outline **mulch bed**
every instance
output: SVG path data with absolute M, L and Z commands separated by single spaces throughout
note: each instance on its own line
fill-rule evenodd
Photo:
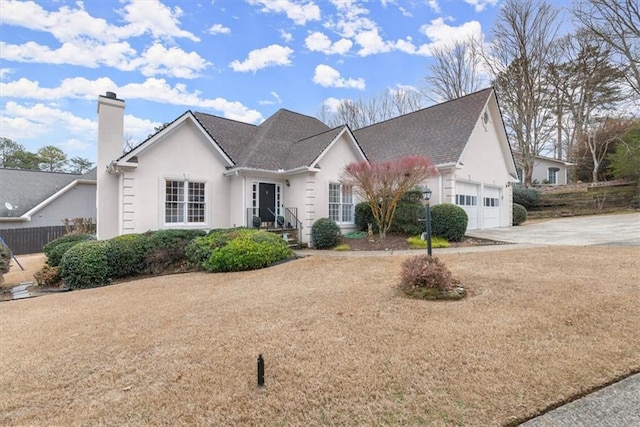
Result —
M 347 238 L 343 237 L 341 243 L 348 244 L 351 251 L 379 251 L 402 250 L 412 249 L 407 242 L 407 236 L 390 234 L 386 236 L 385 240 L 381 242 L 379 235 L 375 234 L 372 239 L 366 237 L 358 239 Z M 462 247 L 477 246 L 494 245 L 509 244 L 504 242 L 476 238 L 465 236 L 461 242 L 450 242 L 451 247 Z

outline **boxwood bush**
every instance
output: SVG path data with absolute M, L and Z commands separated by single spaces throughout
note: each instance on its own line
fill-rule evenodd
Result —
M 0 286 L 4 282 L 3 275 L 9 271 L 10 267 L 10 259 L 11 253 L 8 247 L 0 243 Z
M 82 234 L 78 233 L 76 234 L 68 234 L 50 242 L 44 246 L 43 251 L 47 259 L 47 264 L 53 267 L 58 266 L 64 254 L 72 247 L 81 242 L 91 240 L 95 240 L 95 236 L 91 234 Z
M 275 234 L 263 231 L 244 229 L 231 229 L 226 232 L 220 231 L 195 239 L 187 251 L 191 263 L 199 263 L 200 267 L 207 271 L 214 272 L 222 272 L 251 270 L 265 267 L 275 262 L 286 259 L 292 255 L 292 251 L 281 237 Z
M 328 218 L 320 218 L 312 224 L 311 239 L 313 247 L 317 249 L 322 249 L 333 248 L 339 243 L 340 237 L 340 228 L 335 221 Z
M 59 271 L 60 276 L 66 285 L 72 289 L 89 288 L 102 286 L 110 282 L 109 276 L 111 271 L 109 266 L 108 245 L 107 241 L 86 241 L 79 243 L 68 249 L 62 258 Z
M 512 224 L 515 226 L 519 225 L 525 222 L 527 218 L 527 211 L 525 207 L 519 204 L 515 203 L 513 203 L 513 217 Z
M 371 210 L 369 203 L 365 202 L 357 203 L 355 207 L 354 217 L 354 221 L 359 231 L 368 231 L 368 224 L 372 224 L 374 233 L 378 232 L 377 224 Z
M 531 188 L 527 188 L 523 186 L 513 186 L 513 202 L 523 206 L 525 209 L 529 210 L 538 206 L 539 203 L 540 193 L 538 190 Z
M 149 248 L 149 236 L 144 234 L 128 234 L 115 237 L 107 241 L 108 261 L 110 269 L 110 278 L 117 278 L 128 277 L 143 274 L 146 270 L 146 259 Z
M 390 227 L 389 232 L 409 236 L 422 233 L 425 229 L 425 225 L 424 221 L 419 221 L 420 219 L 424 220 L 425 216 L 425 208 L 423 204 L 422 194 L 422 190 L 410 190 L 402 196 L 398 203 L 397 208 Z
M 445 203 L 431 207 L 431 217 L 432 235 L 438 236 L 450 241 L 461 241 L 465 234 L 468 222 L 468 217 L 464 209 L 454 204 Z
M 147 249 L 145 261 L 146 273 L 159 274 L 169 269 L 178 267 L 187 261 L 185 252 L 187 245 L 194 239 L 206 235 L 206 231 L 194 229 L 168 229 L 148 233 Z

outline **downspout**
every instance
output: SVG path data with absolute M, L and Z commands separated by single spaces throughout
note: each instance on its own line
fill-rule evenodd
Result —
M 246 176 L 243 175 L 242 180 L 242 209 L 243 223 L 246 228 L 250 225 L 247 223 L 248 219 L 246 204 Z

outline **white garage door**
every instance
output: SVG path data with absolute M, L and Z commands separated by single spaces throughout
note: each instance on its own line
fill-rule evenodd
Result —
M 456 204 L 464 209 L 468 216 L 468 223 L 467 230 L 473 230 L 478 228 L 479 194 L 479 185 L 465 182 L 460 182 L 456 181 Z
M 500 227 L 500 189 L 498 188 L 484 186 L 483 203 L 483 228 L 493 228 Z

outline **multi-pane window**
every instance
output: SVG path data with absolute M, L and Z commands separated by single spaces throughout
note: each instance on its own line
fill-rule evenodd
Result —
M 477 204 L 477 196 L 473 196 L 467 195 L 457 194 L 456 197 L 456 204 L 460 206 L 476 206 Z
M 548 178 L 549 184 L 557 184 L 557 176 L 559 169 L 560 168 L 550 167 L 552 168 L 548 168 Z
M 484 200 L 484 206 L 487 207 L 499 207 L 499 199 L 497 198 L 493 198 L 485 197 Z
M 354 223 L 354 210 L 352 189 L 351 186 L 341 185 L 343 184 L 329 183 L 329 218 L 339 223 Z
M 188 224 L 205 223 L 206 202 L 205 199 L 205 183 L 174 180 L 167 180 L 165 186 L 165 223 L 170 224 Z

